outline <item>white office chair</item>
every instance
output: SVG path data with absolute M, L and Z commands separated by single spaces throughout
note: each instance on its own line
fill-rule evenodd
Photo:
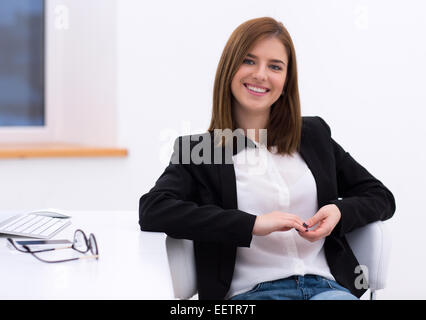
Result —
M 388 270 L 388 265 L 391 247 L 391 239 L 388 229 L 383 222 L 379 221 L 367 225 L 352 232 L 346 235 L 348 241 L 357 259 L 360 264 L 367 267 L 370 293 L 370 300 L 376 300 L 376 291 L 385 288 Z M 193 297 L 197 294 L 197 288 L 195 262 L 193 247 L 193 243 L 191 240 L 177 239 L 167 236 L 166 239 L 166 246 L 175 299 L 189 299 Z

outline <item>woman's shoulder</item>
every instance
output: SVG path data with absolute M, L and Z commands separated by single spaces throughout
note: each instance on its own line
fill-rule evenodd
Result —
M 171 163 L 176 164 L 189 164 L 194 162 L 197 163 L 202 162 L 206 160 L 205 158 L 210 158 L 211 151 L 213 138 L 211 132 L 206 132 L 204 133 L 192 134 L 179 136 L 175 139 L 173 148 L 173 152 L 172 156 Z
M 213 137 L 212 133 L 210 132 L 206 132 L 202 133 L 199 133 L 186 135 L 178 136 L 175 140 L 175 146 L 186 144 L 190 147 L 192 148 L 196 145 L 200 143 L 205 143 L 210 144 Z
M 311 133 L 311 134 L 318 133 L 318 131 L 322 132 L 326 132 L 329 136 L 331 135 L 331 131 L 330 127 L 326 122 L 324 119 L 319 116 L 303 116 L 302 119 L 302 134 Z

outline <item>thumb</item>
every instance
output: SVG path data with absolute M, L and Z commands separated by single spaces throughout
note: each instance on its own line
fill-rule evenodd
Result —
M 324 215 L 323 211 L 319 210 L 316 214 L 306 221 L 306 223 L 308 226 L 308 228 L 310 228 L 317 224 L 319 222 L 324 219 L 325 215 Z

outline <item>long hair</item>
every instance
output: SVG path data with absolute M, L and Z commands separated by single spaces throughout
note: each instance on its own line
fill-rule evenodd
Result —
M 290 154 L 297 150 L 300 145 L 302 121 L 297 76 L 297 70 L 295 50 L 291 37 L 283 24 L 270 17 L 261 17 L 244 22 L 234 30 L 227 42 L 223 51 L 217 68 L 214 85 L 212 116 L 208 131 L 212 132 L 216 129 L 223 130 L 227 129 L 236 130 L 237 126 L 232 114 L 232 98 L 231 83 L 234 76 L 243 62 L 252 46 L 259 40 L 271 37 L 275 37 L 283 43 L 288 55 L 288 64 L 286 80 L 284 86 L 284 94 L 271 106 L 269 120 L 267 127 L 267 146 L 269 150 L 273 146 L 277 146 L 277 152 L 281 154 Z

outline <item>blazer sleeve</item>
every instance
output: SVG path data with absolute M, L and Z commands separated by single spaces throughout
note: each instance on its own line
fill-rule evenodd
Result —
M 139 223 L 142 231 L 164 232 L 173 238 L 222 243 L 245 247 L 249 247 L 252 237 L 252 232 L 256 216 L 237 209 L 224 209 L 217 205 L 199 205 L 195 201 L 196 182 L 191 173 L 191 168 L 196 164 L 175 164 L 172 160 L 152 189 L 140 198 L 139 207 Z M 172 159 L 176 158 L 177 146 L 179 137 L 175 143 L 175 149 Z
M 322 118 L 318 117 L 323 126 L 326 128 L 330 137 L 336 163 L 336 172 L 339 200 L 333 200 L 328 202 L 336 205 L 339 209 L 341 213 L 341 219 L 333 231 L 338 233 L 341 236 L 355 229 L 366 225 L 366 224 L 380 220 L 384 221 L 392 217 L 396 208 L 394 196 L 381 182 L 372 175 L 335 141 L 331 137 L 331 132 L 330 128 Z

